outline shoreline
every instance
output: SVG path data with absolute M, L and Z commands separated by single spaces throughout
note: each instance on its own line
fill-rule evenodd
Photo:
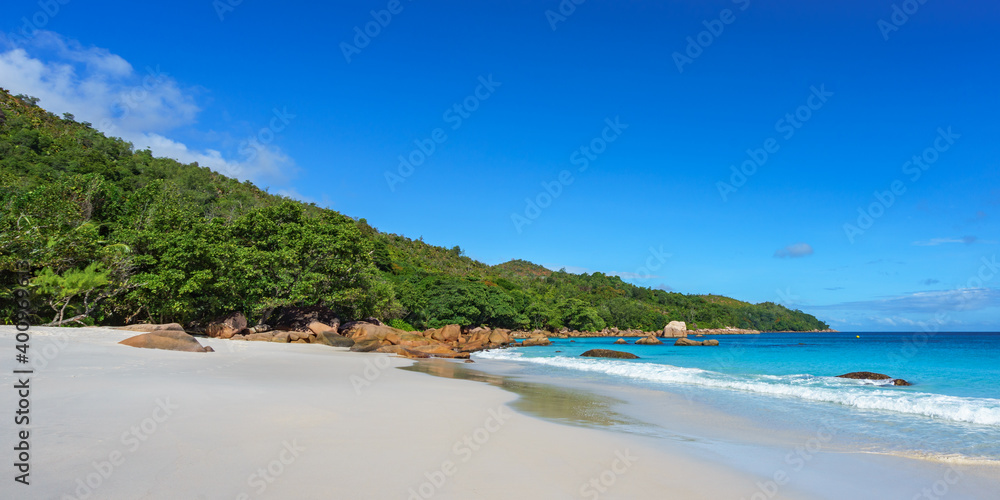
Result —
M 456 370 L 480 370 L 524 382 L 552 385 L 566 390 L 586 392 L 596 397 L 615 400 L 608 410 L 626 425 L 607 426 L 608 431 L 639 436 L 685 455 L 695 456 L 747 473 L 767 478 L 780 471 L 796 476 L 800 494 L 815 498 L 892 498 L 909 499 L 919 497 L 924 487 L 932 487 L 939 478 L 958 476 L 962 481 L 949 485 L 949 498 L 985 498 L 1000 485 L 1000 460 L 900 452 L 877 452 L 858 447 L 856 442 L 841 439 L 844 429 L 841 423 L 817 421 L 801 428 L 775 427 L 724 411 L 690 393 L 682 394 L 639 387 L 613 386 L 600 381 L 547 376 L 541 381 L 537 375 L 521 373 L 516 361 L 487 359 L 470 366 L 458 366 Z M 547 418 L 543 413 L 531 411 L 531 405 L 524 405 L 529 412 L 540 418 Z M 898 479 L 888 484 L 879 479 L 893 475 Z M 849 477 L 854 484 L 840 482 Z M 754 498 L 751 491 L 742 498 Z
M 925 487 L 950 470 L 960 471 L 963 478 L 948 498 L 972 498 L 984 488 L 996 486 L 997 469 L 843 450 L 825 442 L 796 472 L 786 455 L 817 437 L 786 429 L 778 433 L 684 396 L 637 388 L 626 390 L 593 381 L 524 375 L 514 361 L 481 360 L 471 365 L 446 359 L 414 360 L 316 345 L 200 339 L 215 353 L 183 353 L 134 348 L 113 344 L 136 332 L 90 328 L 32 328 L 40 348 L 58 338 L 68 340 L 37 376 L 51 380 L 38 388 L 36 404 L 41 431 L 34 446 L 59 458 L 37 465 L 39 485 L 51 482 L 51 497 L 60 499 L 75 480 L 93 471 L 92 463 L 107 459 L 108 448 L 123 448 L 116 435 L 148 417 L 155 391 L 149 392 L 150 384 L 164 389 L 180 408 L 194 413 L 170 418 L 158 432 L 125 459 L 130 473 L 112 475 L 99 489 L 111 497 L 176 498 L 173 482 L 160 479 L 158 489 L 140 489 L 157 477 L 195 477 L 189 497 L 211 490 L 210 498 L 330 498 L 329 491 L 351 491 L 354 498 L 504 498 L 515 496 L 559 498 L 649 498 L 662 496 L 665 488 L 682 498 L 767 498 L 773 482 L 777 498 L 842 498 L 855 492 L 864 497 L 877 490 L 886 498 L 911 498 L 920 492 L 898 493 L 909 485 Z M 297 438 L 306 451 L 260 493 L 250 483 L 254 467 L 272 464 L 283 443 Z M 617 452 L 638 458 L 620 474 L 610 468 L 623 463 Z M 173 471 L 168 464 L 193 458 L 195 465 Z M 889 491 L 877 479 L 884 473 L 897 477 Z M 0 340 L 11 343 L 13 327 L 0 327 Z M 498 426 L 486 420 L 506 412 L 513 414 Z M 605 491 L 583 488 L 594 477 Z M 45 408 L 66 419 L 57 423 L 45 415 Z M 442 466 L 447 460 L 458 470 L 450 476 Z M 791 477 L 787 483 L 774 482 L 779 471 Z M 440 488 L 428 482 L 426 474 L 444 481 Z M 88 396 L 101 401 L 102 408 L 90 407 Z M 433 491 L 426 497 L 418 489 L 426 483 Z M 108 405 L 119 409 L 119 414 L 101 413 Z M 371 464 L 391 472 L 377 474 Z M 857 486 L 840 484 L 848 476 Z M 234 477 L 227 469 L 242 471 Z
M 386 354 L 354 353 L 328 346 L 200 339 L 216 352 L 194 353 L 135 348 L 116 344 L 135 332 L 92 328 L 35 328 L 31 328 L 33 350 L 51 353 L 32 376 L 32 484 L 24 489 L 28 498 L 230 498 L 245 500 L 260 498 L 402 498 L 655 498 L 667 491 L 682 498 L 737 498 L 752 493 L 760 476 L 653 445 L 638 437 L 538 419 L 509 409 L 517 395 L 476 381 L 442 379 L 396 369 L 414 362 Z M 0 344 L 9 349 L 14 343 L 14 327 L 0 327 Z M 3 433 L 0 446 L 12 449 L 11 434 Z M 8 373 L 0 376 L 5 384 L 13 381 Z M 793 498 L 808 498 L 790 491 Z

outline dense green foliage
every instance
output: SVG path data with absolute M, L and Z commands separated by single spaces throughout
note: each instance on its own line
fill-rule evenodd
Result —
M 671 320 L 683 320 L 704 328 L 729 326 L 767 330 L 808 330 L 828 327 L 812 316 L 771 303 L 749 304 L 725 297 L 686 295 L 639 287 L 600 273 L 580 275 L 552 271 L 523 260 L 490 266 L 466 257 L 459 246 L 447 249 L 397 235 L 380 233 L 363 219 L 356 220 L 330 210 L 268 194 L 249 183 L 240 183 L 196 164 L 186 165 L 139 151 L 119 139 L 109 138 L 67 116 L 61 119 L 37 107 L 32 99 L 11 96 L 0 88 L 0 285 L 0 321 L 11 322 L 16 314 L 11 296 L 17 260 L 29 261 L 36 318 L 44 322 L 75 317 L 86 323 L 162 322 L 203 320 L 234 310 L 245 312 L 251 321 L 264 320 L 281 305 L 324 305 L 347 320 L 375 316 L 403 329 L 437 327 L 450 323 L 516 328 L 600 330 L 606 327 L 658 329 Z

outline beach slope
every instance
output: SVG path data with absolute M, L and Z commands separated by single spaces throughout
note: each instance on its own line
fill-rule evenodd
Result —
M 201 499 L 460 498 L 464 499 L 567 498 L 741 498 L 757 490 L 758 478 L 718 465 L 664 452 L 627 435 L 558 424 L 513 412 L 507 405 L 516 396 L 493 386 L 394 369 L 415 362 L 378 354 L 359 354 L 325 346 L 198 339 L 216 352 L 196 353 L 134 348 L 116 344 L 135 333 L 99 328 L 32 328 L 31 421 L 31 485 L 10 483 L 18 498 L 59 499 Z M 14 327 L 1 326 L 1 352 L 14 352 Z M 0 397 L 4 411 L 17 405 L 15 392 L 7 389 Z M 3 432 L 0 443 L 6 451 L 16 446 L 14 432 Z M 17 382 L 9 369 L 0 378 L 6 388 Z

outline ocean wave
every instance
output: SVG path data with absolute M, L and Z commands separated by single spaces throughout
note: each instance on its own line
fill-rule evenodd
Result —
M 635 380 L 668 384 L 688 385 L 750 392 L 779 397 L 788 397 L 818 402 L 833 403 L 866 410 L 880 410 L 990 426 L 1000 426 L 1000 399 L 958 397 L 896 389 L 882 389 L 870 382 L 809 375 L 730 375 L 706 370 L 651 363 L 600 359 L 585 359 L 565 357 L 524 357 L 519 351 L 506 349 L 480 352 L 474 356 L 485 359 L 512 360 L 567 369 L 599 373 Z

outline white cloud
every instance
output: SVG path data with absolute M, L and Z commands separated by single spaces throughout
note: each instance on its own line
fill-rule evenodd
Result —
M 913 245 L 918 246 L 937 246 L 943 244 L 950 244 L 954 243 L 971 244 L 976 243 L 978 239 L 976 236 L 965 236 L 961 238 L 934 238 L 930 240 L 913 242 Z
M 794 258 L 812 255 L 814 252 L 813 248 L 808 243 L 795 243 L 797 244 L 790 245 L 778 250 L 774 253 L 774 257 L 779 258 Z
M 863 310 L 890 313 L 918 313 L 927 314 L 957 311 L 970 311 L 1000 307 L 1000 289 L 992 288 L 963 288 L 961 289 L 920 292 L 880 299 L 848 302 L 823 306 L 812 306 L 812 308 L 826 310 Z
M 95 47 L 84 47 L 78 42 L 49 31 L 39 31 L 19 48 L 0 47 L 0 85 L 15 94 L 25 94 L 40 98 L 39 105 L 56 114 L 71 113 L 80 121 L 90 122 L 97 130 L 130 142 L 138 149 L 149 149 L 157 156 L 173 158 L 183 163 L 197 163 L 237 179 L 284 184 L 296 171 L 295 162 L 278 148 L 271 146 L 258 146 L 253 153 L 242 158 L 213 149 L 197 150 L 169 137 L 170 133 L 195 124 L 200 111 L 191 89 L 186 89 L 158 67 L 136 71 L 128 61 L 106 49 Z

